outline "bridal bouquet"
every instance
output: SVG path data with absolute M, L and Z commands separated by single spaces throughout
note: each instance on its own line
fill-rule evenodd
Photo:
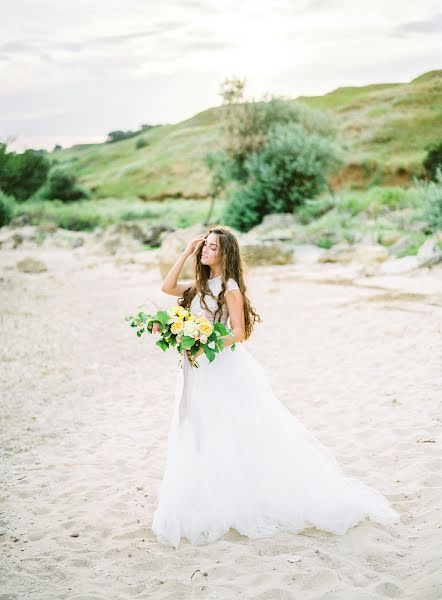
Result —
M 156 343 L 164 352 L 171 347 L 175 347 L 181 355 L 183 351 L 190 350 L 192 357 L 203 347 L 204 352 L 211 363 L 215 358 L 216 354 L 224 349 L 224 341 L 221 336 L 234 335 L 232 330 L 224 326 L 220 321 L 212 326 L 211 322 L 205 317 L 202 311 L 195 316 L 190 310 L 176 304 L 171 310 L 161 310 L 154 314 L 140 312 L 135 316 L 126 316 L 124 320 L 128 321 L 131 327 L 137 328 L 136 333 L 139 338 L 143 333 L 158 334 L 159 338 Z M 197 361 L 191 361 L 192 366 L 200 367 Z M 235 351 L 235 342 L 231 346 L 231 350 Z

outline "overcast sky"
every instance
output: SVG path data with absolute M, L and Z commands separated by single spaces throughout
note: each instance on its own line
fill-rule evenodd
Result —
M 174 123 L 190 117 L 200 111 L 220 104 L 219 88 L 223 78 L 235 76 L 247 78 L 246 97 L 258 98 L 267 93 L 291 97 L 322 94 L 341 86 L 388 82 L 406 82 L 428 70 L 441 68 L 442 13 L 439 0 L 274 0 L 123 0 L 15 0 L 1 3 L 0 27 L 0 140 L 17 139 L 10 147 L 19 150 L 29 147 L 52 149 L 56 142 L 65 147 L 82 142 L 103 141 L 109 131 L 117 129 L 136 129 L 143 123 Z

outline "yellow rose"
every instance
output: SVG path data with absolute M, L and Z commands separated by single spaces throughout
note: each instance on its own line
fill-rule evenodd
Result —
M 171 332 L 174 334 L 176 334 L 182 331 L 183 329 L 183 320 L 179 319 L 172 324 L 171 328 Z
M 188 311 L 184 307 L 178 306 L 176 313 L 179 317 L 183 319 L 188 315 Z
M 200 333 L 205 335 L 208 336 L 212 333 L 212 327 L 210 323 L 206 322 L 203 322 L 198 324 L 198 329 Z

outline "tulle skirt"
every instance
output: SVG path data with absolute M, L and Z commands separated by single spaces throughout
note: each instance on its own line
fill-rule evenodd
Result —
M 210 363 L 204 354 L 198 358 L 200 368 L 179 369 L 168 437 L 167 459 L 163 478 L 159 489 L 157 506 L 153 516 L 152 529 L 159 542 L 177 547 L 183 537 L 195 545 L 212 542 L 233 528 L 249 538 L 265 537 L 280 532 L 298 533 L 309 526 L 336 534 L 342 534 L 366 517 L 382 525 L 396 523 L 400 516 L 381 493 L 358 480 L 345 475 L 333 455 L 313 434 L 308 431 L 274 394 L 270 380 L 265 370 L 243 344 L 239 343 L 233 352 L 229 346 Z M 180 401 L 186 380 L 186 405 L 184 417 L 180 416 Z

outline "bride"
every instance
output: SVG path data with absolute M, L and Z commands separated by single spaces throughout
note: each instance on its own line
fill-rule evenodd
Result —
M 225 347 L 211 363 L 201 349 L 197 355 L 183 354 L 183 368 L 179 370 L 169 433 L 166 466 L 151 527 L 159 542 L 178 547 L 183 536 L 194 545 L 214 541 L 232 528 L 250 538 L 265 537 L 282 531 L 296 533 L 310 526 L 341 535 L 366 517 L 385 526 L 397 522 L 400 516 L 380 492 L 345 474 L 330 451 L 309 432 L 273 393 L 269 376 L 243 343 L 251 335 L 255 321 L 262 321 L 248 300 L 238 239 L 229 228 L 215 227 L 191 240 L 163 281 L 162 291 L 181 298 L 177 302 L 195 313 L 202 311 L 213 322 L 221 321 L 226 327 L 228 318 L 235 336 L 224 336 Z M 192 255 L 194 263 L 194 280 L 180 283 L 178 277 L 187 258 Z M 191 360 L 198 360 L 199 368 L 191 366 Z

